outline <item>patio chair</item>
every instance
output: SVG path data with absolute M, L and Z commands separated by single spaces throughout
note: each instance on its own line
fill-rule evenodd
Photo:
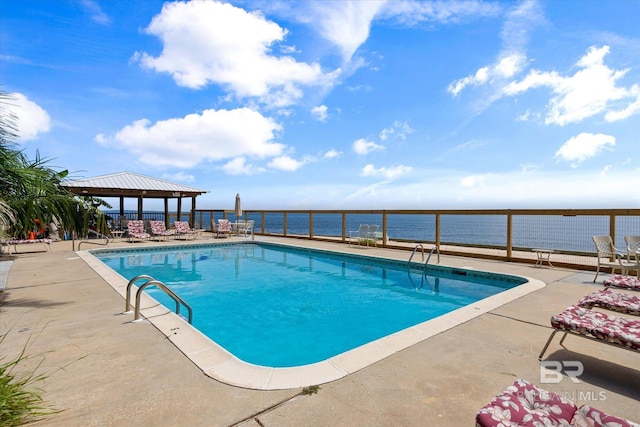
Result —
M 635 261 L 636 263 L 640 263 L 640 236 L 624 236 L 624 239 L 627 246 L 627 258 L 629 262 Z
M 613 243 L 611 236 L 605 235 L 607 236 L 592 236 L 592 238 L 596 247 L 597 265 L 597 271 L 593 282 L 595 282 L 602 267 L 611 268 L 612 275 L 616 271 L 614 270 L 620 269 L 622 274 L 626 276 L 631 269 L 638 268 L 638 264 L 630 262 L 624 259 L 625 255 L 616 249 Z
M 164 221 L 163 221 L 150 220 L 151 238 L 153 240 L 166 240 L 168 236 L 172 236 L 176 233 L 171 230 L 167 230 Z
M 174 226 L 176 230 L 176 238 L 192 239 L 196 239 L 198 237 L 199 231 L 191 229 L 189 223 L 185 221 L 175 221 Z
M 377 247 L 378 237 L 378 225 L 369 225 L 369 227 L 367 235 L 367 245 L 368 245 L 372 244 L 373 246 Z
M 560 393 L 555 393 L 544 390 L 522 379 L 518 379 L 479 411 L 476 415 L 476 427 L 533 426 L 601 426 L 640 427 L 637 423 L 609 414 L 585 404 L 579 407 Z
M 360 224 L 358 230 L 349 231 L 348 243 L 350 247 L 353 239 L 358 243 L 358 245 L 364 244 L 368 246 L 368 242 L 369 224 Z
M 574 335 L 595 341 L 634 351 L 640 352 L 640 320 L 634 320 L 624 317 L 615 316 L 577 306 L 571 306 L 559 314 L 551 317 L 551 325 L 554 329 L 538 358 L 540 361 L 556 333 L 560 332 L 564 334 L 560 342 L 560 346 L 568 334 Z
M 584 297 L 578 302 L 578 306 L 590 309 L 594 307 L 597 307 L 626 314 L 640 316 L 640 297 L 618 292 L 614 292 L 608 289 L 604 289 L 593 292 Z
M 150 234 L 145 232 L 144 227 L 144 220 L 129 220 L 127 223 L 127 231 L 129 242 L 133 242 L 137 240 L 139 241 L 143 241 L 149 238 Z

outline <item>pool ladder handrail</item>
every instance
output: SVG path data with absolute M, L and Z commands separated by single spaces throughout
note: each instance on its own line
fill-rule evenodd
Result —
M 418 244 L 416 244 L 408 261 L 408 264 L 410 264 L 412 259 L 416 252 L 418 248 L 421 248 L 422 250 L 422 261 L 424 261 L 424 246 L 420 243 Z
M 148 280 L 139 287 L 136 293 L 134 316 L 134 321 L 140 319 L 140 297 L 144 289 L 148 286 L 154 285 L 163 291 L 174 300 L 176 304 L 176 308 L 175 310 L 176 314 L 180 315 L 180 306 L 181 304 L 187 308 L 188 312 L 188 323 L 191 324 L 193 315 L 192 309 L 189 305 L 162 282 L 157 280 L 150 276 L 145 274 L 141 274 L 131 279 L 128 284 L 126 290 L 125 312 L 130 312 L 131 289 L 132 285 L 137 281 L 141 279 L 146 279 Z
M 428 264 L 430 259 L 434 252 L 434 251 L 437 252 L 437 262 L 439 265 L 440 261 L 440 253 L 439 248 L 436 244 L 435 246 L 433 246 L 429 254 L 425 263 L 425 269 Z
M 437 257 L 438 255 L 437 262 L 439 265 L 440 261 L 440 253 L 438 245 L 434 245 L 430 251 L 426 261 L 425 264 L 425 269 L 428 264 L 430 260 L 430 259 L 434 252 L 437 252 Z M 424 247 L 421 243 L 417 243 L 419 244 L 416 244 L 408 261 L 409 266 L 410 264 L 412 259 L 419 247 L 420 248 L 422 249 L 422 261 L 424 261 Z
M 90 229 L 88 229 L 88 231 L 87 236 L 80 241 L 78 245 L 78 250 L 80 250 L 81 245 L 84 243 L 97 245 L 108 246 L 110 241 L 110 240 L 109 236 L 107 236 L 97 231 Z M 105 242 L 97 242 L 90 240 L 89 239 L 89 234 L 94 234 L 97 238 L 98 239 L 105 239 Z

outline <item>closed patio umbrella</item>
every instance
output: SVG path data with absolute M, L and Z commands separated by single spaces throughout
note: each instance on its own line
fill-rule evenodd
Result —
M 236 196 L 235 204 L 235 208 L 234 213 L 236 217 L 236 220 L 243 215 L 243 213 L 241 207 L 241 199 L 239 193 Z

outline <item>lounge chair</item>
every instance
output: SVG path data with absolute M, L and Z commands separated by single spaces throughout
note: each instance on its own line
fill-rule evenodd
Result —
M 189 223 L 185 221 L 175 221 L 174 224 L 176 231 L 176 238 L 192 239 L 196 239 L 198 237 L 199 231 L 191 229 Z
M 561 346 L 568 333 L 574 335 L 626 349 L 640 352 L 640 320 L 633 320 L 623 317 L 609 315 L 577 306 L 571 306 L 559 314 L 551 317 L 551 326 L 555 329 L 552 333 L 539 356 L 540 361 L 556 333 L 563 332 L 564 334 L 560 342 Z
M 579 407 L 561 394 L 544 390 L 522 379 L 518 379 L 476 414 L 476 427 L 555 426 L 601 426 L 640 427 L 637 423 L 614 416 L 587 405 Z
M 229 220 L 225 219 L 219 219 L 217 226 L 213 218 L 211 221 L 212 226 L 212 230 L 218 238 L 222 235 L 226 237 L 230 237 L 232 232 L 232 226 Z
M 578 306 L 590 309 L 594 307 L 598 307 L 631 315 L 640 315 L 640 297 L 623 293 L 615 292 L 608 289 L 595 291 L 584 297 L 578 302 Z
M 144 227 L 144 220 L 129 220 L 127 223 L 127 232 L 130 243 L 136 240 L 144 241 L 150 237 L 150 234 L 145 232 Z
M 629 290 L 640 291 L 640 280 L 632 277 L 614 274 L 609 278 L 603 280 L 603 284 L 605 287 L 605 289 L 612 287 Z
M 166 227 L 164 221 L 159 221 L 151 220 L 150 223 L 151 235 L 151 239 L 156 240 L 166 240 L 168 236 L 172 236 L 176 233 L 171 230 L 166 230 Z
M 13 253 L 18 254 L 17 246 L 21 245 L 25 245 L 38 243 L 42 243 L 45 247 L 47 252 L 51 252 L 50 246 L 53 240 L 49 238 L 35 239 L 12 239 L 5 240 L 0 240 L 0 254 L 2 252 L 1 248 L 6 246 L 9 256 L 12 252 L 10 247 L 13 246 Z
M 592 238 L 596 247 L 597 265 L 597 271 L 593 282 L 595 282 L 602 266 L 603 267 L 611 268 L 613 274 L 615 270 L 620 269 L 623 275 L 627 275 L 629 270 L 638 268 L 638 263 L 625 260 L 625 255 L 616 249 L 613 243 L 611 236 L 606 236 L 592 236 Z

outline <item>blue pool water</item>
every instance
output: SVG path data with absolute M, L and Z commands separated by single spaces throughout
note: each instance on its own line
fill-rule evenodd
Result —
M 193 326 L 243 361 L 269 367 L 289 367 L 315 363 L 412 326 L 526 282 L 523 278 L 462 270 L 429 265 L 425 275 L 422 265 L 414 263 L 409 269 L 406 261 L 385 260 L 263 243 L 238 243 L 232 244 L 198 245 L 151 249 L 94 251 L 94 255 L 128 280 L 139 274 L 147 274 L 165 283 L 193 308 Z M 175 302 L 152 286 L 144 290 L 173 311 Z

